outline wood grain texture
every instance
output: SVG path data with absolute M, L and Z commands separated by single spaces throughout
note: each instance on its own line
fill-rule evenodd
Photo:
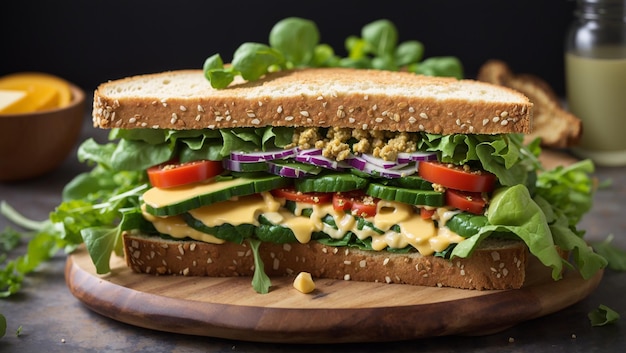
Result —
M 255 293 L 250 284 L 250 278 L 223 278 L 168 276 L 154 276 L 134 273 L 127 268 L 122 258 L 113 257 L 111 274 L 98 276 L 85 248 L 81 248 L 68 257 L 65 274 L 68 287 L 74 296 L 92 310 L 115 320 L 141 327 L 168 332 L 262 342 L 307 343 L 374 342 L 392 341 L 449 335 L 478 335 L 501 331 L 518 323 L 558 311 L 583 299 L 596 288 L 602 277 L 601 272 L 589 280 L 583 280 L 576 272 L 566 272 L 562 281 L 553 282 L 548 273 L 540 264 L 531 264 L 528 280 L 522 289 L 503 291 L 478 291 L 405 285 L 317 279 L 315 292 L 303 295 L 292 287 L 292 277 L 274 278 L 270 293 L 263 295 Z

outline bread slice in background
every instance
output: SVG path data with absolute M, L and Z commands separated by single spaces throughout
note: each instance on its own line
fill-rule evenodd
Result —
M 539 77 L 532 74 L 514 73 L 505 62 L 498 60 L 490 60 L 482 65 L 477 76 L 477 80 L 511 88 L 520 92 L 527 96 L 534 105 L 533 124 L 532 132 L 526 136 L 527 143 L 540 136 L 542 146 L 554 148 L 566 148 L 576 145 L 580 139 L 582 132 L 582 121 L 578 118 L 564 109 L 558 97 L 548 83 Z

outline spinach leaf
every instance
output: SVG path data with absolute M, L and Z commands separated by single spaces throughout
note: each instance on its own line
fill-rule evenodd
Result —
M 376 20 L 362 27 L 360 36 L 353 35 L 346 37 L 345 46 L 348 52 L 348 57 L 339 57 L 331 46 L 320 42 L 320 34 L 317 26 L 312 20 L 296 17 L 287 17 L 277 22 L 269 32 L 268 44 L 247 42 L 242 44 L 235 50 L 230 66 L 225 66 L 221 54 L 213 54 L 206 59 L 203 65 L 204 76 L 216 90 L 225 88 L 234 81 L 236 76 L 241 76 L 244 80 L 254 81 L 259 79 L 268 72 L 290 69 L 298 67 L 347 67 L 364 69 L 399 70 L 404 67 L 409 71 L 426 75 L 455 77 L 459 79 L 463 78 L 463 68 L 460 60 L 453 56 L 433 57 L 423 60 L 424 46 L 420 41 L 412 40 L 398 43 L 399 34 L 395 25 L 387 19 Z
M 293 17 L 289 17 L 277 23 L 271 30 L 269 36 L 269 45 L 282 54 L 285 60 L 295 67 L 309 65 L 314 57 L 314 51 L 319 42 L 320 35 L 316 24 L 312 21 Z

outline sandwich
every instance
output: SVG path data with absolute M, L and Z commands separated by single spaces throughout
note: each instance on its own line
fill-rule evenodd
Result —
M 532 129 L 532 103 L 518 91 L 474 80 L 418 75 L 413 72 L 336 68 L 297 68 L 268 73 L 255 80 L 236 79 L 224 88 L 213 88 L 202 70 L 180 70 L 135 76 L 103 83 L 94 92 L 93 125 L 110 130 L 109 142 L 101 144 L 89 139 L 80 146 L 78 158 L 97 163 L 94 171 L 79 177 L 67 188 L 77 199 L 101 189 L 118 190 L 104 204 L 125 202 L 118 215 L 109 217 L 118 224 L 108 229 L 82 229 L 81 234 L 99 272 L 107 272 L 111 252 L 123 253 L 132 271 L 153 275 L 216 276 L 251 276 L 254 289 L 261 294 L 271 290 L 271 277 L 307 273 L 319 278 L 486 290 L 520 288 L 526 280 L 526 267 L 533 257 L 549 268 L 556 281 L 566 268 L 575 267 L 587 278 L 607 264 L 587 246 L 576 224 L 589 205 L 589 162 L 543 172 L 537 158 L 538 146 L 524 146 L 522 137 Z M 584 187 L 571 188 L 575 181 Z M 102 181 L 102 174 L 114 179 Z
M 271 290 L 271 277 L 290 276 L 320 278 L 485 290 L 521 288 L 528 277 L 527 264 L 538 259 L 557 281 L 568 268 L 576 268 L 584 278 L 590 278 L 607 263 L 586 244 L 577 222 L 591 206 L 593 164 L 589 161 L 545 171 L 539 162 L 540 142 L 524 143 L 524 136 L 532 131 L 533 105 L 525 95 L 506 87 L 463 78 L 461 63 L 454 57 L 423 58 L 423 45 L 415 40 L 399 43 L 396 28 L 387 20 L 374 21 L 346 40 L 349 56 L 342 58 L 320 41 L 316 24 L 301 18 L 285 18 L 272 27 L 268 44 L 243 43 L 226 66 L 218 53 L 208 58 L 201 70 L 180 70 L 132 76 L 103 83 L 94 92 L 93 123 L 96 128 L 110 129 L 108 141 L 85 140 L 78 149 L 78 159 L 94 166 L 90 171 L 77 176 L 64 188 L 63 202 L 50 217 L 70 244 L 85 244 L 98 273 L 109 273 L 112 253 L 124 257 L 129 268 L 143 275 L 217 276 L 251 276 L 254 290 L 263 294 Z

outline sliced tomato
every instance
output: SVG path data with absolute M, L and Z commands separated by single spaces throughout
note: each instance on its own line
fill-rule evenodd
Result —
M 418 169 L 418 175 L 424 179 L 432 183 L 439 184 L 447 188 L 472 192 L 489 192 L 494 189 L 496 178 L 494 174 L 481 170 L 468 171 L 459 166 L 455 166 L 439 162 L 429 161 L 419 162 Z
M 333 204 L 333 208 L 334 210 L 339 212 L 343 211 L 345 212 L 350 211 L 350 210 L 352 206 L 352 201 L 350 197 L 349 198 L 348 193 L 338 192 L 333 194 L 332 202 Z
M 476 214 L 482 214 L 487 203 L 485 199 L 483 198 L 481 193 L 475 192 L 467 192 L 451 189 L 447 189 L 445 193 L 446 204 L 452 207 L 465 211 Z
M 172 162 L 168 162 L 151 167 L 147 171 L 150 183 L 155 187 L 166 188 L 184 185 L 205 180 L 212 177 L 220 174 L 223 170 L 222 161 L 197 160 L 197 161 L 182 163 Z
M 434 214 L 436 210 L 436 209 L 433 208 L 433 209 L 420 208 L 420 215 L 422 219 L 432 219 L 432 217 Z
M 271 193 L 273 196 L 296 202 L 310 203 L 312 204 L 329 203 L 332 201 L 333 193 L 319 192 L 301 192 L 292 187 L 286 187 L 272 190 Z
M 378 199 L 377 199 L 365 194 L 362 190 L 353 190 L 355 191 L 333 193 L 333 208 L 337 211 L 352 212 L 355 216 L 364 217 L 372 217 L 376 215 Z

